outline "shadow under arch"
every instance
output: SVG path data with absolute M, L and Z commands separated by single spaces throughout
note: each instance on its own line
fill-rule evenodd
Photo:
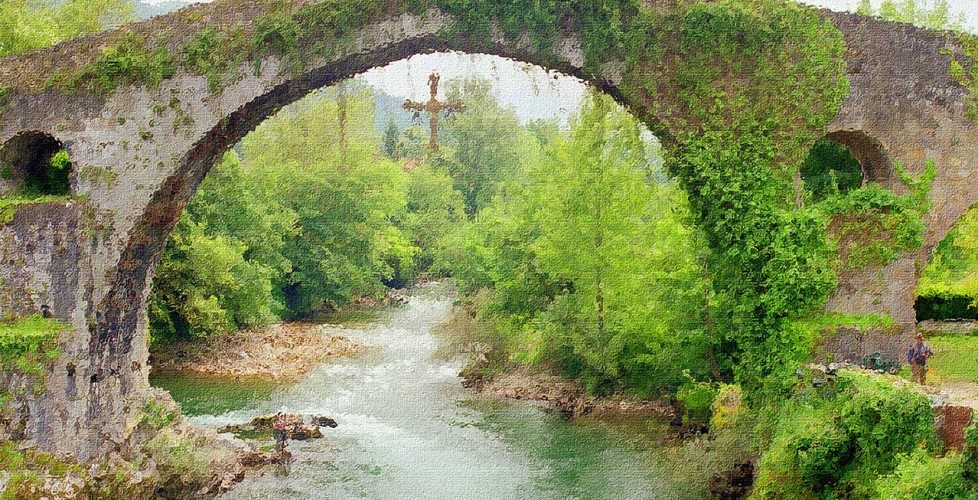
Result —
M 52 195 L 63 196 L 71 193 L 76 182 L 75 177 L 65 145 L 51 134 L 38 131 L 25 131 L 14 136 L 0 147 L 0 195 L 27 194 L 34 196 Z M 66 155 L 58 161 L 55 157 L 64 151 Z
M 824 139 L 833 141 L 847 148 L 859 163 L 862 169 L 862 186 L 871 183 L 876 183 L 884 187 L 892 188 L 899 184 L 899 178 L 893 167 L 893 161 L 880 141 L 861 130 L 838 130 L 825 135 Z

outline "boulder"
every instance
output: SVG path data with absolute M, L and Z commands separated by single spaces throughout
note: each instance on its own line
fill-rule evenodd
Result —
M 334 419 L 326 416 L 312 416 L 312 424 L 322 427 L 337 428 L 338 424 Z

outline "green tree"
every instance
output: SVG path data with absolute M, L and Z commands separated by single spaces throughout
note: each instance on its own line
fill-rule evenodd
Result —
M 534 162 L 532 156 L 539 153 L 539 147 L 532 135 L 523 128 L 512 110 L 501 108 L 497 100 L 492 94 L 492 87 L 487 80 L 471 79 L 450 82 L 447 94 L 450 100 L 460 99 L 465 102 L 466 110 L 454 116 L 445 127 L 447 138 L 446 143 L 452 153 L 440 156 L 448 171 L 455 180 L 455 187 L 464 195 L 467 214 L 472 215 L 491 202 L 499 181 L 517 174 L 521 166 Z
M 0 5 L 0 56 L 23 52 L 52 45 L 88 33 L 94 32 L 132 20 L 134 16 L 133 4 L 128 0 L 65 0 L 61 1 L 47 0 L 4 0 Z
M 686 368 L 700 377 L 709 377 L 709 345 L 703 326 L 710 293 L 697 234 L 682 223 L 688 215 L 684 198 L 674 184 L 657 182 L 647 162 L 648 146 L 636 120 L 605 96 L 591 96 L 568 132 L 537 124 L 532 127 L 547 141 L 546 154 L 523 163 L 524 171 L 498 183 L 494 201 L 442 240 L 437 267 L 449 267 L 466 292 L 491 286 L 491 299 L 483 304 L 479 317 L 496 325 L 510 358 L 526 364 L 547 366 L 585 380 L 592 391 L 603 393 L 620 387 L 645 394 L 678 385 Z
M 275 283 L 291 270 L 291 264 L 283 254 L 287 243 L 298 234 L 295 213 L 280 204 L 261 199 L 251 188 L 242 166 L 235 152 L 229 152 L 212 170 L 187 208 L 167 244 L 162 262 L 157 271 L 150 302 L 150 323 L 154 339 L 188 336 L 204 336 L 275 321 L 283 309 Z
M 396 123 L 390 118 L 384 133 L 384 150 L 388 158 L 395 160 L 399 159 L 401 155 L 400 150 L 400 135 Z
M 408 177 L 401 165 L 378 155 L 381 142 L 373 126 L 373 96 L 368 90 L 352 88 L 345 91 L 341 99 L 327 92 L 316 99 L 301 102 L 264 123 L 241 142 L 250 178 L 267 199 L 279 201 L 297 214 L 300 235 L 287 243 L 283 253 L 292 264 L 292 269 L 281 282 L 290 317 L 301 317 L 340 306 L 359 296 L 377 295 L 383 291 L 383 281 L 412 266 L 418 250 L 401 230 L 393 224 L 395 218 L 406 210 Z
M 935 29 L 944 29 L 963 30 L 965 19 L 963 13 L 953 17 L 950 12 L 947 0 L 883 0 L 877 9 L 871 0 L 860 0 L 856 12 L 865 15 L 875 15 L 889 20 L 917 25 Z

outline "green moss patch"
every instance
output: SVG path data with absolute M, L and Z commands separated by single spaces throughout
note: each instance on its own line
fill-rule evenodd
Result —
M 69 196 L 61 196 L 49 195 L 43 196 L 21 195 L 13 195 L 9 196 L 0 196 L 0 224 L 9 224 L 13 219 L 17 209 L 23 206 L 59 202 L 65 202 L 71 199 Z
M 58 358 L 60 354 L 57 348 L 58 338 L 61 333 L 67 330 L 69 326 L 55 319 L 47 318 L 36 315 L 28 318 L 6 323 L 0 323 L 0 365 L 6 370 L 13 370 L 36 375 L 42 378 L 44 371 L 43 365 Z
M 73 72 L 55 74 L 48 82 L 50 86 L 56 86 L 75 91 L 84 91 L 99 95 L 109 94 L 119 86 L 144 84 L 156 87 L 163 81 L 172 77 L 176 70 L 176 60 L 165 46 L 151 46 L 146 38 L 137 35 L 132 32 L 128 32 L 113 44 L 103 49 L 100 55 L 94 60 Z

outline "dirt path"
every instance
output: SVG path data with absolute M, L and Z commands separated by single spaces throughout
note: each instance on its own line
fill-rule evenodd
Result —
M 956 406 L 965 406 L 978 410 L 978 383 L 971 382 L 950 381 L 952 382 L 945 382 L 939 386 L 939 390 L 943 393 L 948 396 L 950 404 Z

